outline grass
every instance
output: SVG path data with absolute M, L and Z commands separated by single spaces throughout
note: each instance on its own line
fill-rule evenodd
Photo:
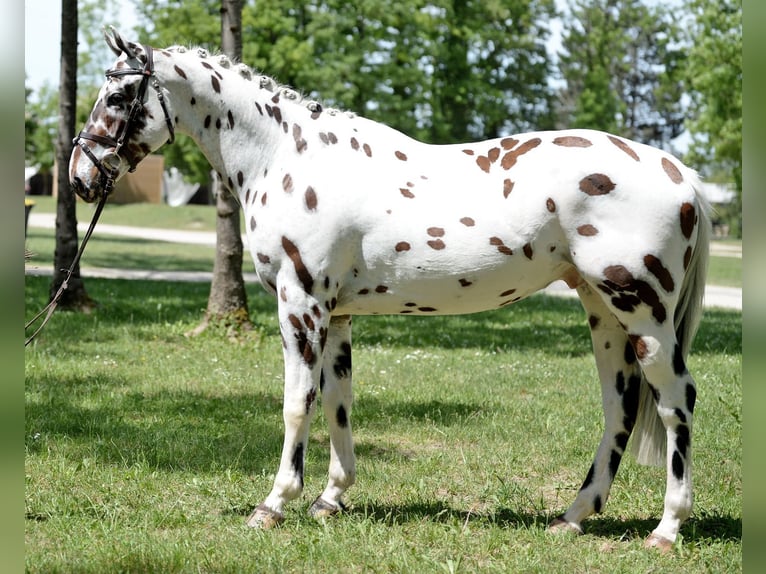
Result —
M 544 530 L 548 520 L 570 504 L 590 464 L 602 427 L 598 386 L 585 319 L 576 301 L 539 296 L 493 313 L 454 317 L 362 317 L 354 319 L 355 403 L 353 417 L 358 464 L 358 483 L 348 494 L 349 512 L 325 522 L 315 522 L 304 513 L 325 482 L 330 439 L 320 413 L 312 426 L 303 497 L 288 508 L 286 525 L 274 531 L 253 531 L 243 526 L 246 515 L 270 490 L 281 447 L 281 347 L 273 300 L 256 287 L 247 288 L 255 330 L 233 341 L 219 330 L 186 339 L 206 308 L 209 284 L 87 279 L 88 292 L 101 304 L 91 315 L 57 312 L 36 343 L 26 350 L 26 571 L 31 572 L 550 572 L 740 572 L 742 555 L 741 313 L 707 311 L 689 363 L 700 387 L 695 422 L 695 513 L 682 529 L 680 542 L 668 556 L 642 550 L 642 540 L 660 519 L 665 470 L 638 466 L 626 456 L 604 513 L 586 522 L 585 537 L 553 537 Z M 26 277 L 26 308 L 28 317 L 46 302 L 49 278 Z
M 211 247 L 180 245 L 132 238 L 116 237 L 100 233 L 97 227 L 82 262 L 82 267 L 114 267 L 132 269 L 150 269 L 168 271 L 212 271 L 215 250 Z M 215 231 L 215 209 L 211 206 L 189 205 L 177 207 L 142 203 L 140 204 L 118 205 L 107 204 L 100 219 L 100 223 L 166 228 L 190 231 Z M 712 256 L 707 280 L 709 284 L 734 287 L 742 287 L 742 258 Z M 25 247 L 35 255 L 32 264 L 44 267 L 52 265 L 55 246 L 53 229 L 29 228 Z M 56 198 L 35 196 L 34 212 L 55 214 Z M 77 221 L 88 222 L 92 218 L 93 206 L 77 201 Z M 249 253 L 245 249 L 243 270 L 252 271 L 253 267 Z M 245 229 L 243 222 L 240 229 Z

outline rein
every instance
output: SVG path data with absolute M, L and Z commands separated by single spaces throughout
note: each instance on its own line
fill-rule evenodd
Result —
M 57 306 L 60 299 L 63 295 L 64 291 L 68 288 L 68 283 L 84 251 L 86 245 L 91 236 L 105 204 L 107 199 L 108 195 L 104 194 L 97 205 L 91 223 L 69 268 L 66 277 L 56 293 L 46 307 L 41 310 L 38 314 L 25 325 L 25 332 L 41 318 L 45 314 L 43 321 L 37 328 L 32 335 L 25 340 L 25 347 L 29 345 L 36 337 L 50 319 Z
M 65 279 L 47 306 L 25 325 L 25 332 L 44 315 L 44 319 L 31 336 L 25 340 L 25 347 L 31 343 L 50 319 L 60 300 L 91 236 L 109 195 L 112 191 L 119 169 L 119 164 L 111 169 L 102 162 L 103 158 L 111 154 L 106 154 L 100 159 L 95 156 L 85 140 L 93 141 L 104 146 L 114 148 L 110 153 L 119 157 L 124 144 L 133 129 L 136 120 L 143 109 L 146 90 L 150 78 L 154 79 L 152 86 L 155 90 L 164 114 L 170 136 L 167 143 L 174 143 L 174 129 L 159 82 L 154 74 L 153 53 L 151 46 L 143 45 L 146 56 L 146 62 L 143 69 L 132 68 L 106 71 L 107 78 L 129 75 L 142 75 L 136 96 L 131 104 L 127 119 L 123 124 L 115 137 L 94 134 L 82 131 L 73 140 L 73 145 L 78 145 L 99 171 L 104 182 L 102 195 L 96 207 L 91 223 L 69 268 Z M 130 166 L 129 172 L 135 171 L 138 161 L 126 155 L 125 158 Z

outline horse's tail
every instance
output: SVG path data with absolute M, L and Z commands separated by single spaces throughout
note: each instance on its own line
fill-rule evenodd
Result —
M 701 320 L 709 254 L 709 244 L 711 232 L 710 205 L 701 192 L 701 181 L 692 170 L 686 169 L 683 174 L 685 179 L 691 182 L 696 198 L 696 212 L 699 218 L 697 228 L 697 237 L 681 288 L 679 298 L 674 314 L 675 335 L 685 362 Z M 637 420 L 634 428 L 632 450 L 639 464 L 661 466 L 665 464 L 666 456 L 666 430 L 659 416 L 656 403 L 646 379 L 642 376 Z

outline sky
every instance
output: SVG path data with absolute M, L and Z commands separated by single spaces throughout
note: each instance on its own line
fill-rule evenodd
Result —
M 59 81 L 59 74 L 61 22 L 61 0 L 25 0 L 25 32 L 24 36 L 26 85 L 35 90 L 45 83 L 57 88 Z M 126 30 L 131 29 L 135 26 L 136 19 L 132 12 L 131 4 L 123 0 L 117 0 L 117 4 L 121 6 L 119 27 Z M 115 25 L 119 24 L 108 22 Z

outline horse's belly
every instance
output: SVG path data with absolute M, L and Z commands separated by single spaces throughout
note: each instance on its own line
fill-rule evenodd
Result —
M 563 276 L 569 264 L 546 257 L 545 261 L 520 261 L 516 264 L 485 269 L 480 268 L 458 272 L 429 272 L 424 269 L 390 269 L 354 279 L 341 289 L 335 313 L 342 314 L 410 314 L 416 315 L 466 314 L 504 307 L 540 290 Z

